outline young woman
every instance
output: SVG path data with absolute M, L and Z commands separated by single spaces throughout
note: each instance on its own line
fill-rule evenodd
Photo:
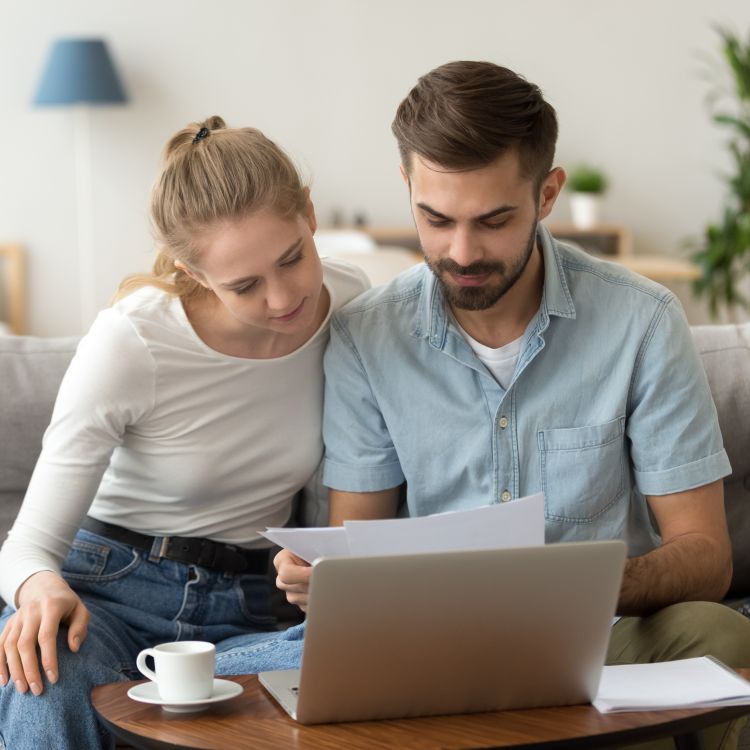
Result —
M 200 639 L 215 642 L 219 675 L 285 667 L 282 648 L 263 650 L 263 641 L 274 638 L 268 580 L 268 544 L 257 531 L 286 523 L 293 497 L 313 474 L 321 458 L 322 362 L 330 313 L 366 288 L 364 275 L 347 265 L 318 259 L 313 239 L 316 223 L 311 200 L 288 156 L 256 129 L 229 129 L 218 116 L 179 131 L 167 144 L 162 172 L 152 192 L 151 214 L 161 249 L 152 274 L 126 279 L 113 307 L 101 313 L 81 344 L 62 383 L 51 423 L 19 516 L 0 553 L 0 594 L 11 603 L 0 619 L 0 737 L 12 750 L 50 746 L 80 750 L 109 746 L 110 739 L 97 723 L 88 699 L 93 685 L 138 677 L 134 662 L 139 650 L 165 641 Z

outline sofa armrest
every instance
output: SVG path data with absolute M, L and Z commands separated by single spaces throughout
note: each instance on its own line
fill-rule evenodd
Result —
M 41 338 L 21 336 L 0 336 L 0 544 L 4 539 L 16 516 L 41 449 L 42 436 L 49 422 L 59 385 L 78 344 L 78 338 Z
M 733 551 L 734 572 L 729 597 L 750 596 L 750 323 L 737 325 L 694 326 L 692 333 L 706 372 L 717 411 L 724 444 L 732 467 L 732 474 L 724 480 L 726 514 Z

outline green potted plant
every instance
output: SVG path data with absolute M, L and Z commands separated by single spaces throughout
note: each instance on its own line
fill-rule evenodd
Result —
M 573 224 L 579 229 L 589 229 L 594 227 L 599 223 L 601 210 L 601 198 L 607 187 L 607 179 L 602 171 L 594 167 L 585 164 L 581 164 L 572 168 L 568 174 L 567 187 L 570 192 L 570 205 Z
M 713 97 L 714 102 L 721 102 L 722 110 L 713 112 L 713 120 L 731 133 L 728 145 L 733 169 L 725 178 L 727 193 L 722 213 L 718 221 L 708 224 L 701 239 L 688 243 L 693 252 L 693 260 L 700 266 L 702 274 L 694 286 L 696 294 L 707 297 L 711 314 L 715 317 L 722 305 L 733 319 L 737 306 L 748 307 L 748 301 L 739 290 L 740 283 L 750 270 L 750 35 L 744 43 L 734 32 L 719 28 L 723 58 L 729 70 L 731 82 L 731 95 L 727 95 L 726 84 L 718 84 Z

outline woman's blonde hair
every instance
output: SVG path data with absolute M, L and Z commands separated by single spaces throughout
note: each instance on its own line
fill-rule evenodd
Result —
M 228 128 L 221 117 L 213 116 L 200 123 L 192 123 L 175 134 L 164 148 L 162 169 L 151 192 L 150 211 L 154 233 L 160 248 L 151 273 L 130 276 L 120 284 L 115 301 L 146 285 L 151 285 L 184 299 L 211 292 L 174 265 L 176 260 L 191 268 L 195 267 L 199 252 L 197 243 L 202 232 L 224 220 L 241 218 L 260 209 L 272 209 L 281 216 L 290 217 L 306 209 L 308 194 L 292 161 L 278 146 L 254 128 Z

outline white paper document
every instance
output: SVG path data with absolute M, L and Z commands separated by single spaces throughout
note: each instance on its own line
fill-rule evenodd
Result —
M 289 550 L 302 559 L 310 563 L 318 557 L 346 555 L 350 555 L 348 539 L 344 527 L 303 528 L 268 528 L 265 532 L 261 531 L 260 534 L 276 544 Z
M 421 517 L 368 521 L 346 521 L 343 527 L 313 528 L 268 528 L 262 535 L 308 562 L 320 557 L 336 555 L 377 555 L 540 546 L 544 544 L 544 495 L 539 493 L 512 502 Z
M 710 657 L 695 658 L 656 663 L 604 666 L 597 696 L 592 703 L 600 712 L 641 711 L 682 708 L 695 708 L 750 704 L 750 684 L 732 670 Z

